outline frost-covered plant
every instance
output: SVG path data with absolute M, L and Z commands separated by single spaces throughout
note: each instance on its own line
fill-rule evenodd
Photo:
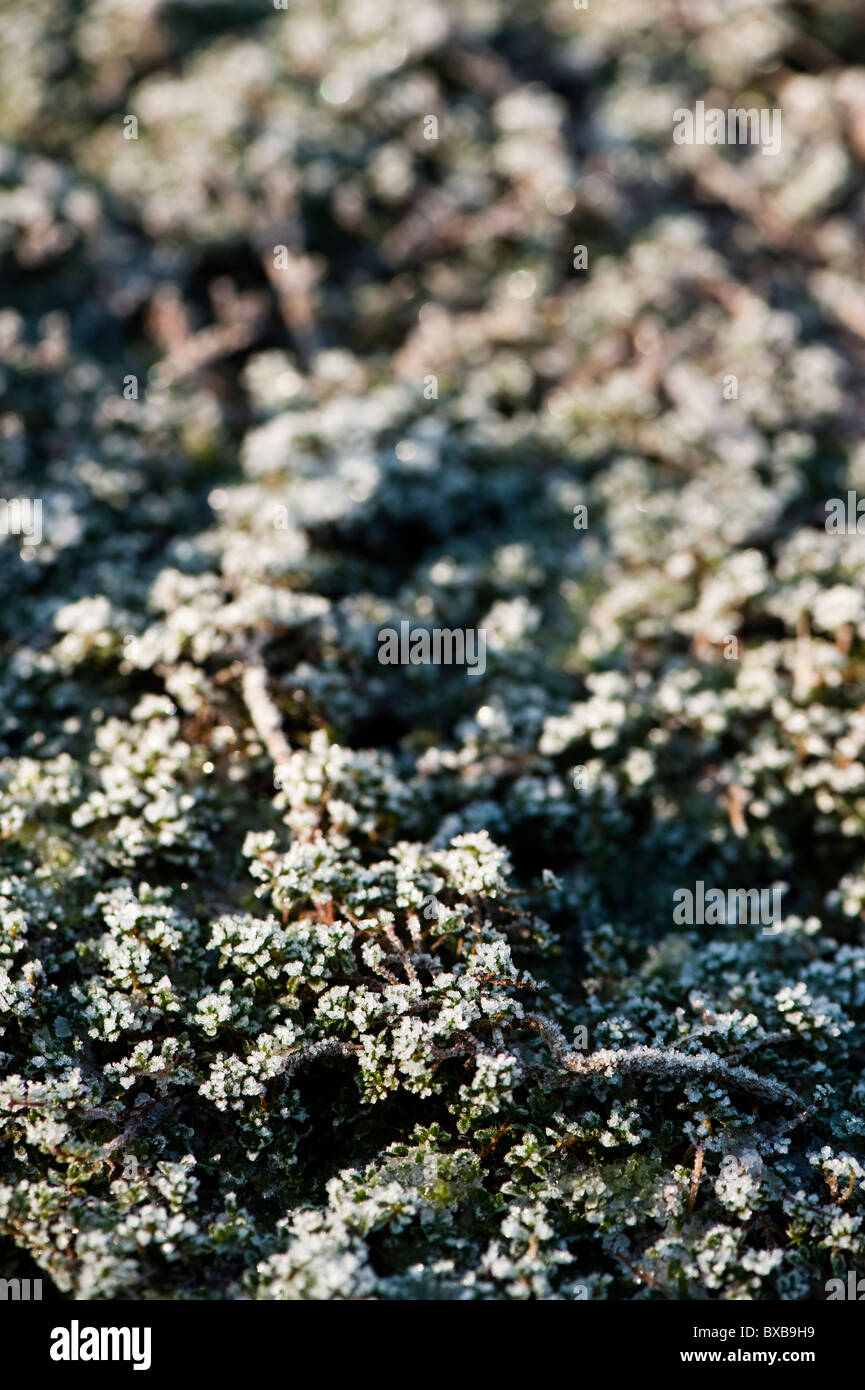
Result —
M 859 235 L 864 104 L 858 70 L 824 63 L 856 31 L 857 7 L 723 2 L 691 12 L 642 0 L 578 12 L 565 0 L 297 2 L 284 10 L 106 0 L 13 2 L 0 55 L 0 387 L 0 498 L 41 498 L 43 538 L 0 534 L 0 876 L 0 1267 L 40 1272 L 67 1299 L 809 1299 L 862 1259 L 865 829 L 865 539 L 825 528 L 825 500 L 864 488 Z M 785 115 L 782 153 L 688 149 L 672 142 L 672 111 L 711 90 L 732 105 L 778 99 Z M 772 928 L 675 926 L 672 891 L 695 882 L 784 886 L 784 917 Z M 378 664 L 376 634 L 400 623 L 487 630 L 486 671 Z M 800 42 L 795 14 L 822 37 Z

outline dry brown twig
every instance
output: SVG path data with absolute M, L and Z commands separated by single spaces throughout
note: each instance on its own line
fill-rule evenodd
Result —
M 690 1183 L 686 1219 L 691 1220 L 702 1176 L 705 1148 L 701 1143 L 696 1149 L 694 1163 Z

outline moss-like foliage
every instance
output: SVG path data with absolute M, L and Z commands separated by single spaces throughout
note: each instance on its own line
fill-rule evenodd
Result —
M 234 0 L 12 0 L 0 55 L 0 156 L 0 499 L 39 499 L 43 533 L 0 535 L 0 1274 L 37 1270 L 74 1299 L 812 1299 L 861 1260 L 865 1186 L 865 857 L 865 535 L 826 529 L 826 501 L 865 489 L 862 263 L 865 27 L 859 5 L 623 0 L 578 11 L 566 0 L 290 0 L 286 9 Z M 672 112 L 706 97 L 719 107 L 779 107 L 782 150 L 677 145 Z M 379 663 L 378 632 L 402 623 L 486 631 L 486 668 Z M 677 922 L 673 894 L 696 885 L 779 891 L 784 911 L 771 925 Z

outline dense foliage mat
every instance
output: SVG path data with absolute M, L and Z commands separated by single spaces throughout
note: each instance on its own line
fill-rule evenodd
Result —
M 826 527 L 826 502 L 865 488 L 865 296 L 862 291 L 865 21 L 855 0 L 816 3 L 521 0 L 211 0 L 14 0 L 2 8 L 0 147 L 0 498 L 40 500 L 43 532 L 0 537 L 0 1273 L 41 1273 L 65 1298 L 810 1299 L 862 1259 L 865 948 L 865 535 Z M 702 100 L 781 108 L 782 150 L 677 145 L 672 112 Z M 379 663 L 378 632 L 402 623 L 487 631 L 486 669 Z M 784 912 L 772 925 L 674 921 L 674 894 L 697 885 L 778 891 Z

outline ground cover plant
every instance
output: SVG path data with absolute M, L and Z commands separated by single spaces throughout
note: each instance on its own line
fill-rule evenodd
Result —
M 567 0 L 211 0 L 6 0 L 0 18 L 0 919 L 0 1275 L 38 1276 L 63 1299 L 811 1300 L 864 1264 L 865 517 L 863 220 L 865 19 L 855 2 Z M 773 107 L 784 117 L 780 149 L 674 140 L 675 111 Z M 484 668 L 379 660 L 379 634 L 402 625 L 484 633 Z M 692 908 L 712 891 L 774 893 L 771 923 Z

